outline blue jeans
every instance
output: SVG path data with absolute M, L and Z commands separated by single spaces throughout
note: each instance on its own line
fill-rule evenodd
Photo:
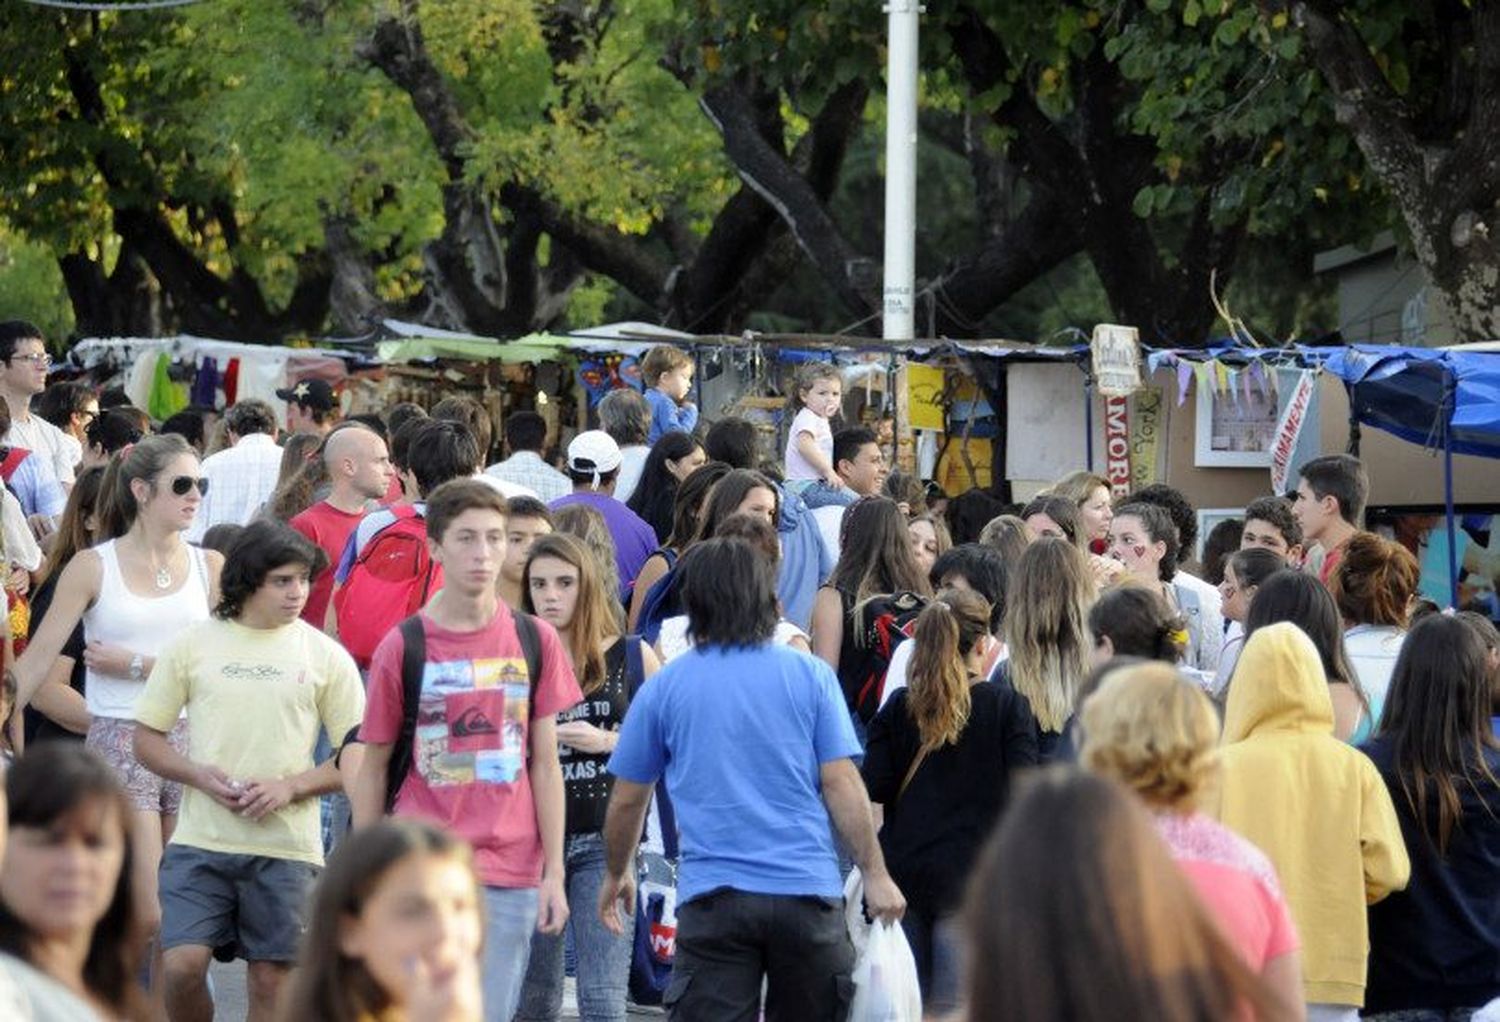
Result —
M 830 506 L 840 506 L 847 507 L 858 501 L 860 495 L 847 487 L 835 488 L 822 480 L 814 480 L 797 492 L 809 509 Z
M 481 982 L 485 1022 L 510 1022 L 515 1012 L 527 967 L 532 937 L 535 931 L 538 913 L 538 893 L 536 888 L 516 889 L 485 887 L 483 891 L 486 917 L 485 943 L 483 951 Z
M 565 844 L 565 885 L 570 913 L 569 921 L 577 956 L 577 996 L 579 1016 L 583 1022 L 623 1022 L 626 1016 L 626 996 L 633 945 L 633 931 L 629 929 L 621 937 L 609 933 L 598 916 L 598 896 L 605 874 L 605 852 L 601 833 L 570 835 Z M 553 1022 L 560 1017 L 564 971 L 564 937 L 536 933 L 532 939 L 530 960 L 516 1018 L 517 1022 Z
M 944 1016 L 958 1007 L 960 942 L 957 921 L 953 916 L 936 915 L 909 905 L 901 923 L 914 956 L 922 995 L 924 1012 Z

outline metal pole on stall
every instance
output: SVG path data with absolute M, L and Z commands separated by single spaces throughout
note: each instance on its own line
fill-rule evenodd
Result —
M 1452 423 L 1456 398 L 1456 381 L 1452 371 L 1445 367 L 1443 398 L 1440 409 L 1444 465 L 1444 495 L 1446 526 L 1448 542 L 1448 563 L 1450 590 L 1450 605 L 1456 610 L 1459 605 L 1459 580 L 1453 478 L 1452 449 Z
M 887 340 L 912 340 L 915 335 L 915 252 L 918 38 L 919 16 L 923 9 L 916 0 L 890 0 L 884 7 L 889 16 L 888 41 L 884 264 L 882 337 Z
M 1094 386 L 1094 378 L 1091 369 L 1085 369 L 1085 415 L 1086 453 L 1085 469 L 1089 472 L 1094 472 L 1094 416 L 1093 412 Z

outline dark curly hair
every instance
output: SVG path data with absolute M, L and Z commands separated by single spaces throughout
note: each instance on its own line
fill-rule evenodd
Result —
M 252 523 L 236 536 L 228 550 L 220 581 L 220 600 L 214 612 L 220 619 L 233 620 L 242 613 L 245 602 L 264 584 L 266 576 L 274 570 L 293 564 L 306 567 L 312 577 L 328 566 L 325 553 L 289 526 L 279 521 L 262 519 Z

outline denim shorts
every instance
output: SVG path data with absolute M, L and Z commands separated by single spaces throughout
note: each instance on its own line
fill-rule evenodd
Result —
M 170 842 L 165 849 L 159 873 L 159 887 L 162 912 L 161 945 L 164 949 L 187 945 L 233 950 L 234 956 L 248 961 L 289 962 L 295 960 L 305 925 L 305 907 L 320 868 L 308 862 L 262 856 L 223 853 Z

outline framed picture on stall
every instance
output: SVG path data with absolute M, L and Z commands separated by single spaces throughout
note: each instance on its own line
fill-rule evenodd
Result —
M 1196 386 L 1195 456 L 1194 462 L 1197 467 L 1270 468 L 1270 453 L 1279 416 L 1278 395 L 1274 392 L 1266 395 L 1260 387 L 1237 388 L 1234 396 L 1217 393 L 1213 387 Z
M 1197 549 L 1191 552 L 1194 559 L 1201 563 L 1204 555 L 1203 549 L 1210 534 L 1217 525 L 1224 521 L 1243 517 L 1243 508 L 1202 508 L 1195 511 L 1198 529 Z M 1180 555 L 1185 558 L 1187 554 Z

